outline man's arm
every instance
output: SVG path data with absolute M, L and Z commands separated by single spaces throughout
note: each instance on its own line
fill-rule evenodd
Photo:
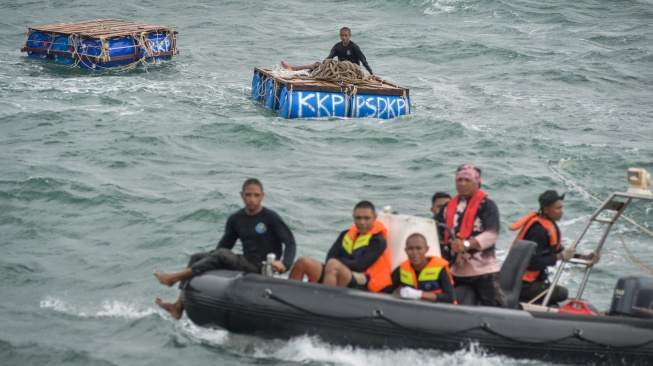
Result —
M 381 234 L 376 234 L 372 236 L 369 244 L 361 256 L 357 259 L 341 258 L 340 261 L 351 270 L 357 272 L 363 272 L 373 265 L 383 253 L 387 246 L 386 242 Z
M 483 232 L 475 236 L 475 238 L 478 242 L 479 249 L 484 250 L 490 248 L 496 243 L 500 230 L 500 217 L 498 208 L 494 201 L 486 199 L 484 203 L 482 203 L 484 209 L 478 213 L 483 225 Z
M 400 274 L 400 267 L 398 267 L 391 273 L 392 284 L 384 289 L 382 292 L 387 293 L 393 293 L 393 291 L 401 285 Z
M 373 74 L 373 72 L 367 61 L 365 56 L 362 52 L 360 48 L 356 43 L 353 48 L 357 54 L 357 57 L 359 60 L 368 71 L 372 76 Z
M 216 250 L 222 248 L 229 249 L 231 250 L 234 246 L 238 238 L 238 235 L 235 228 L 235 223 L 234 214 L 228 218 L 226 223 L 224 232 L 222 237 L 219 241 L 216 247 Z
M 327 55 L 327 59 L 332 59 L 337 55 L 338 47 L 340 43 L 336 43 L 332 48 L 328 56 Z
M 455 299 L 455 289 L 451 281 L 450 275 L 449 271 L 446 269 L 441 272 L 438 280 L 440 287 L 444 292 L 440 294 L 436 294 L 436 301 L 439 302 L 453 303 Z
M 340 251 L 342 247 L 341 243 L 348 230 L 345 230 L 340 234 L 327 253 L 326 260 L 325 258 L 324 265 L 330 259 L 334 258 L 340 260 L 341 260 L 340 255 Z
M 528 270 L 543 270 L 549 266 L 554 266 L 556 263 L 556 254 L 549 242 L 549 236 L 546 230 L 543 226 L 536 222 L 529 229 L 522 240 L 529 240 L 535 242 L 537 245 L 536 250 L 528 266 Z
M 292 233 L 283 220 L 279 216 L 275 215 L 274 226 L 274 231 L 280 240 L 284 244 L 283 253 L 283 257 L 282 262 L 287 269 L 291 268 L 296 254 L 296 243 L 294 237 Z

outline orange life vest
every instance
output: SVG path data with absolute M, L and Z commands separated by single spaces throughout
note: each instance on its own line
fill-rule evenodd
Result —
M 513 243 L 524 238 L 526 233 L 533 224 L 537 222 L 547 231 L 549 238 L 549 244 L 555 248 L 556 252 L 559 251 L 560 247 L 561 239 L 558 234 L 558 231 L 553 221 L 538 216 L 535 212 L 532 212 L 514 223 L 508 228 L 512 231 L 515 231 L 521 228 L 521 230 L 517 236 Z M 534 282 L 540 275 L 541 271 L 537 270 L 527 270 L 523 277 L 523 281 L 528 282 Z
M 374 292 L 379 292 L 388 286 L 392 284 L 391 273 L 391 264 L 388 246 L 381 256 L 368 268 L 363 272 L 368 278 L 367 286 L 369 291 Z M 376 234 L 381 234 L 387 241 L 387 230 L 385 226 L 382 222 L 377 220 L 371 230 L 367 233 L 363 235 L 358 235 L 358 230 L 354 223 L 343 238 L 342 245 L 343 249 L 347 252 L 349 256 L 353 258 L 358 256 L 360 252 L 364 250 L 369 244 L 371 237 Z
M 466 208 L 463 214 L 463 218 L 459 228 L 458 237 L 464 239 L 468 239 L 472 234 L 474 221 L 476 217 L 478 209 L 481 203 L 487 195 L 484 191 L 478 190 L 469 200 Z M 448 202 L 446 213 L 446 224 L 452 231 L 454 228 L 454 218 L 459 200 L 459 195 L 458 195 Z M 445 230 L 443 240 L 446 244 L 449 240 L 449 232 Z
M 448 275 L 452 284 L 453 284 L 453 279 L 449 270 L 449 266 L 447 261 L 439 257 L 428 257 L 429 260 L 427 264 L 420 272 L 419 276 L 417 276 L 415 271 L 409 260 L 402 262 L 400 266 L 400 279 L 403 286 L 407 286 L 427 292 L 438 294 L 443 293 L 438 281 L 444 270 L 446 275 Z

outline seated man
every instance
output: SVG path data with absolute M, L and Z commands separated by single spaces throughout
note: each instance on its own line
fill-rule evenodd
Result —
M 426 238 L 422 234 L 416 233 L 409 236 L 406 241 L 405 248 L 408 259 L 401 263 L 399 267 L 392 272 L 392 285 L 383 292 L 394 292 L 404 299 L 423 300 L 438 302 L 455 303 L 455 291 L 452 276 L 449 270 L 449 266 L 447 261 L 437 256 L 426 256 L 429 249 Z
M 536 252 L 530 260 L 528 268 L 523 277 L 522 288 L 520 294 L 520 301 L 527 302 L 541 303 L 550 287 L 547 268 L 555 266 L 558 260 L 568 261 L 575 257 L 587 260 L 593 263 L 598 262 L 599 257 L 596 253 L 592 252 L 587 255 L 578 255 L 573 248 L 563 248 L 562 243 L 561 232 L 556 222 L 563 217 L 563 201 L 566 194 L 560 195 L 554 190 L 548 190 L 538 197 L 540 208 L 538 212 L 532 212 L 513 224 L 509 228 L 514 231 L 522 229 L 514 241 L 527 240 L 537 243 Z M 554 304 L 562 302 L 568 298 L 568 290 L 563 286 L 555 285 L 548 303 Z
M 240 195 L 245 207 L 231 215 L 227 220 L 223 236 L 214 251 L 194 254 L 184 270 L 172 273 L 154 272 L 154 275 L 160 283 L 169 287 L 180 281 L 180 289 L 184 288 L 191 278 L 210 270 L 221 269 L 237 270 L 252 273 L 260 273 L 263 262 L 269 253 L 274 253 L 278 259 L 283 252 L 283 260 L 278 260 L 271 264 L 274 272 L 284 273 L 291 264 L 295 256 L 296 246 L 293 234 L 282 219 L 276 212 L 261 205 L 264 196 L 263 187 L 260 181 L 254 178 L 249 178 L 243 185 Z M 184 310 L 181 293 L 174 303 L 166 303 L 159 298 L 155 299 L 156 304 L 168 312 L 176 319 L 180 319 Z M 234 254 L 232 249 L 239 238 L 241 242 L 243 254 Z
M 328 252 L 325 265 L 308 257 L 302 257 L 296 261 L 288 278 L 302 281 L 305 274 L 309 281 L 334 286 L 356 288 L 375 292 L 379 292 L 391 284 L 390 273 L 390 260 L 386 242 L 387 230 L 383 223 L 377 220 L 374 205 L 368 201 L 361 201 L 355 206 L 353 215 L 354 223 L 350 228 L 341 233 Z

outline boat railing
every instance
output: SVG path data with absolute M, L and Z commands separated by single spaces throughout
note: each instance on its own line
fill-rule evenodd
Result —
M 608 199 L 594 212 L 576 240 L 573 244 L 571 248 L 576 249 L 593 223 L 605 224 L 603 231 L 594 251 L 599 256 L 604 244 L 614 224 L 622 217 L 625 210 L 633 201 L 653 201 L 653 194 L 648 188 L 651 184 L 650 175 L 643 169 L 638 169 L 630 168 L 628 171 L 627 180 L 633 186 L 626 192 L 618 192 L 612 193 Z M 547 308 L 554 289 L 560 280 L 561 275 L 564 269 L 567 264 L 572 264 L 584 266 L 584 274 L 574 300 L 580 300 L 595 262 L 595 261 L 578 258 L 574 258 L 567 262 L 563 261 L 560 265 L 542 302 L 542 307 Z

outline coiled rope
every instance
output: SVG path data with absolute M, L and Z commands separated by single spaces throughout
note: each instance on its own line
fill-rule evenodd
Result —
M 370 76 L 365 74 L 359 65 L 346 61 L 338 61 L 331 59 L 326 59 L 316 69 L 311 72 L 308 77 L 313 79 L 344 83 L 362 85 L 360 84 L 375 85 L 379 85 L 382 83 L 375 80 Z
M 639 260 L 637 258 L 631 251 L 620 232 L 615 224 L 615 230 L 627 255 L 629 261 L 637 267 L 653 275 L 653 268 L 649 267 Z M 574 182 L 566 178 L 558 171 L 558 167 L 551 164 L 551 161 L 548 161 L 549 167 L 553 173 L 557 175 L 561 179 L 568 185 L 574 188 L 583 194 L 589 197 L 599 203 L 602 203 L 603 201 L 594 196 Z M 622 213 L 620 216 L 653 238 L 653 232 Z

